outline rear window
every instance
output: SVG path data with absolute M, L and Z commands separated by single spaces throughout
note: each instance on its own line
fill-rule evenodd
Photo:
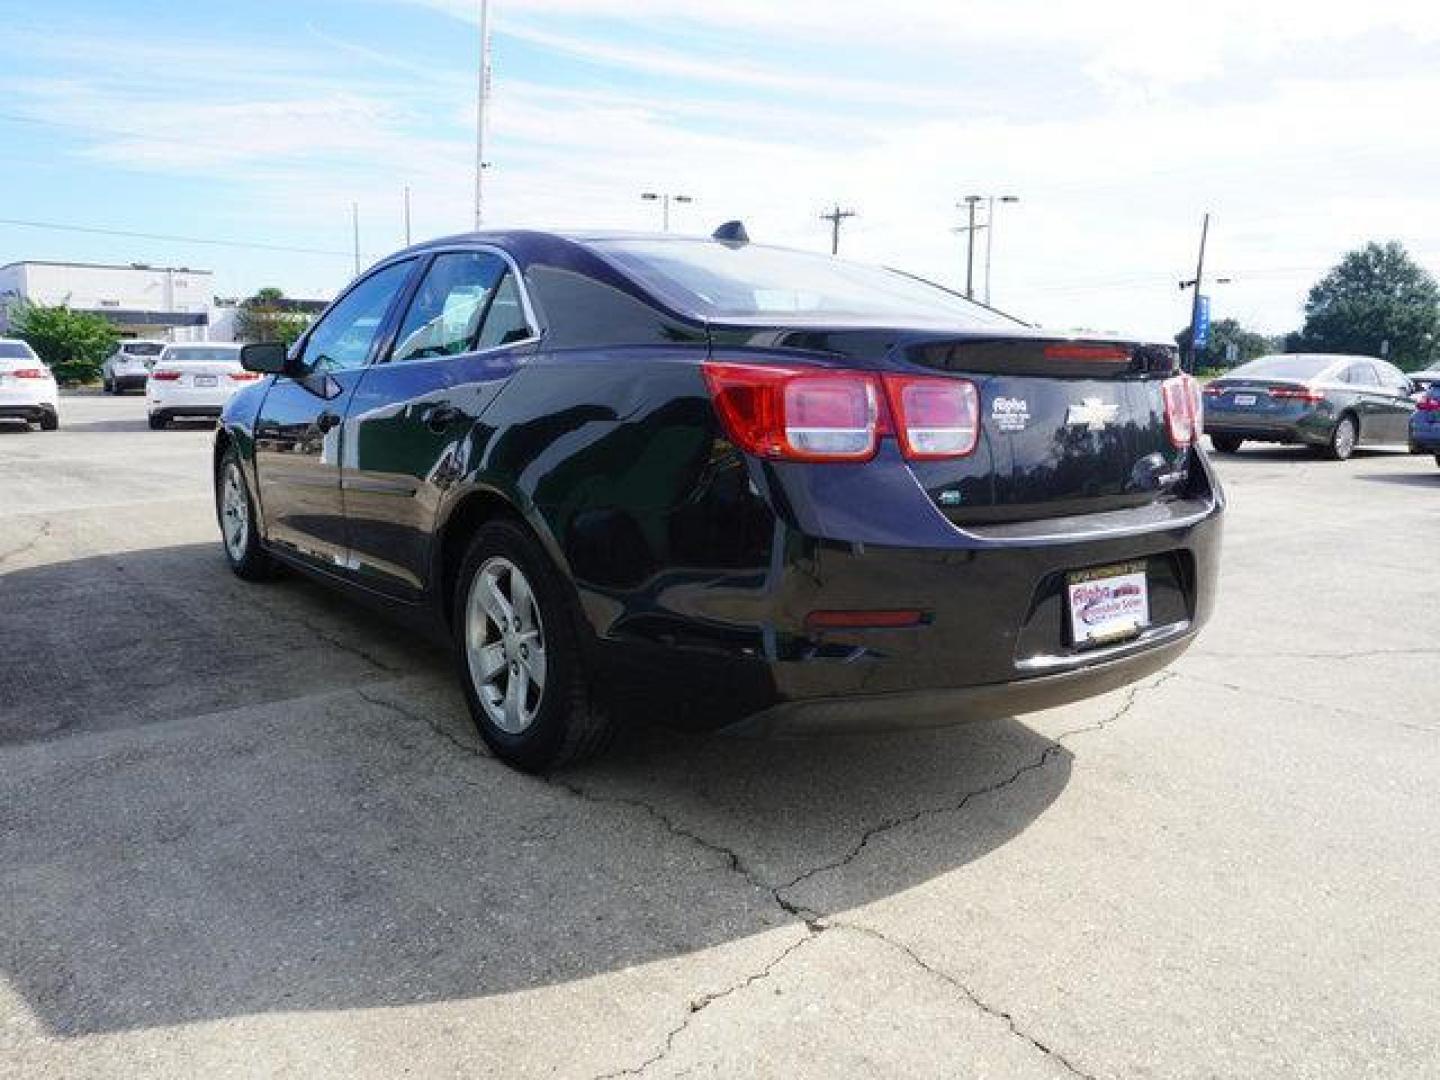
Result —
M 165 356 L 166 362 L 238 362 L 238 350 L 212 347 L 171 347 Z
M 26 344 L 19 342 L 0 342 L 0 359 L 34 359 L 34 354 Z
M 121 348 L 123 352 L 130 355 L 147 356 L 156 356 L 160 354 L 164 346 L 157 343 L 138 342 L 134 343 L 122 343 Z
M 971 302 L 937 285 L 888 269 L 843 261 L 829 256 L 750 244 L 732 246 L 709 240 L 627 240 L 593 240 L 593 248 L 676 309 L 708 318 L 784 318 L 827 317 L 892 320 L 969 327 L 1014 327 L 1019 321 Z
M 1262 357 L 1237 367 L 1226 376 L 1232 378 L 1257 378 L 1310 379 L 1316 377 L 1336 363 L 1335 357 L 1297 355 L 1278 355 Z

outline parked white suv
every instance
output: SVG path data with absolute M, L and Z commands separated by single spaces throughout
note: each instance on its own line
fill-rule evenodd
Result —
M 259 378 L 257 374 L 244 370 L 239 359 L 241 345 L 225 343 L 167 344 L 150 371 L 146 386 L 146 394 L 150 428 L 161 429 L 177 416 L 219 418 L 225 404 L 235 392 Z
M 163 341 L 134 339 L 122 341 L 104 362 L 101 368 L 103 391 L 107 393 L 121 394 L 130 389 L 144 390 L 149 371 L 166 346 Z
M 0 338 L 0 420 L 16 420 L 26 423 L 37 423 L 43 430 L 52 431 L 58 429 L 58 387 L 51 371 L 38 357 L 28 343 L 18 340 Z

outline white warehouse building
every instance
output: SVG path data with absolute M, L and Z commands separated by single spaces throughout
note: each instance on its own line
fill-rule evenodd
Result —
M 16 300 L 49 306 L 64 304 L 75 310 L 101 314 L 114 323 L 122 336 L 178 341 L 229 339 L 228 327 L 212 326 L 215 314 L 211 271 L 151 266 L 143 264 L 115 265 L 28 261 L 0 266 L 0 335 L 8 328 L 8 309 Z

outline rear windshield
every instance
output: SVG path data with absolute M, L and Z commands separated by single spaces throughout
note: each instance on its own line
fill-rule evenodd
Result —
M 595 240 L 592 247 L 673 307 L 707 318 L 828 317 L 893 320 L 967 327 L 1014 327 L 1020 321 L 992 311 L 938 286 L 892 270 L 847 262 L 829 256 L 750 244 L 733 246 L 709 240 L 625 240 Z
M 155 356 L 160 354 L 164 346 L 157 343 L 122 343 L 121 348 L 126 354 L 144 356 Z
M 0 342 L 0 359 L 32 359 L 34 355 L 25 343 L 15 342 Z
M 1337 363 L 1336 357 L 1300 355 L 1275 355 L 1262 357 L 1233 369 L 1226 377 L 1255 378 L 1312 379 Z
M 212 347 L 171 347 L 165 356 L 166 362 L 227 362 L 238 361 L 238 350 Z

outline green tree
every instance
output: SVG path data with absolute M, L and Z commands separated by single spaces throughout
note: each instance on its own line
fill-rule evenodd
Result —
M 278 288 L 266 287 L 260 289 L 252 296 L 241 302 L 236 317 L 236 335 L 239 340 L 253 342 L 282 342 L 289 346 L 309 327 L 310 318 L 303 313 L 291 310 L 286 303 L 283 292 Z
M 47 306 L 21 301 L 9 309 L 10 333 L 26 341 L 51 368 L 58 380 L 88 382 L 99 377 L 100 366 L 117 344 L 118 334 L 114 325 L 101 315 L 73 310 L 64 305 Z
M 1273 351 L 1272 339 L 1264 335 L 1244 329 L 1236 319 L 1227 319 L 1212 321 L 1209 341 L 1198 360 L 1197 367 L 1215 367 L 1226 366 L 1227 346 L 1233 343 L 1238 351 L 1237 365 Z M 1191 328 L 1186 326 L 1174 336 L 1183 353 L 1188 352 L 1191 335 Z
M 1401 244 L 1394 241 L 1383 244 L 1371 242 L 1363 248 L 1350 252 L 1310 290 L 1305 308 L 1305 321 L 1296 344 L 1305 350 L 1380 356 L 1384 341 L 1390 342 L 1389 358 L 1400 367 L 1413 370 L 1425 366 L 1435 354 L 1436 337 L 1440 332 L 1440 290 L 1432 276 L 1410 258 Z

